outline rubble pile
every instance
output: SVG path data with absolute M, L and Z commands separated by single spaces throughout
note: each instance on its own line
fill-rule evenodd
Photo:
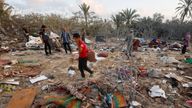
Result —
M 80 74 L 79 70 L 78 70 L 76 53 L 69 55 L 64 54 L 61 52 L 54 52 L 52 56 L 45 57 L 42 50 L 22 50 L 12 51 L 1 55 L 0 60 L 0 108 L 8 107 L 9 108 L 24 108 L 28 107 L 37 108 L 42 108 L 46 107 L 51 108 L 125 108 L 153 108 L 160 107 L 187 108 L 191 107 L 192 92 L 191 91 L 192 84 L 191 63 L 191 54 L 181 55 L 180 56 L 176 50 L 165 50 L 158 48 L 149 48 L 145 46 L 140 47 L 137 52 L 133 52 L 132 58 L 127 59 L 127 58 L 120 45 L 115 43 L 111 44 L 105 43 L 100 44 L 98 43 L 95 48 L 95 55 L 94 62 L 89 62 L 88 66 L 94 70 L 94 77 L 90 78 L 86 77 L 86 80 L 79 80 Z

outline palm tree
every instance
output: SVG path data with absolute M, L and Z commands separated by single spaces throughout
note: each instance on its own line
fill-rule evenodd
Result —
M 112 15 L 111 17 L 112 21 L 115 23 L 117 30 L 123 23 L 123 19 L 121 15 L 119 14 L 115 14 L 117 15 Z
M 185 17 L 190 16 L 192 17 L 192 0 L 178 0 L 181 2 L 177 4 L 180 5 L 176 8 L 176 12 L 179 12 L 180 18 L 181 16 L 181 21 L 183 22 L 185 18 Z
M 122 16 L 124 20 L 126 25 L 128 26 L 131 25 L 131 24 L 134 20 L 140 16 L 141 15 L 137 14 L 137 12 L 134 8 L 133 10 L 131 9 L 124 9 L 126 10 L 121 10 L 123 11 L 119 13 L 122 15 Z
M 90 6 L 84 3 L 78 6 L 80 7 L 80 8 L 83 13 L 85 20 L 86 26 L 86 30 L 88 27 L 88 18 Z

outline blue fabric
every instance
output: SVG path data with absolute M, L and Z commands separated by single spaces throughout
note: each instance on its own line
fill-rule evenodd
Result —
M 63 43 L 69 43 L 70 38 L 69 33 L 65 32 L 62 32 L 61 36 L 63 40 Z

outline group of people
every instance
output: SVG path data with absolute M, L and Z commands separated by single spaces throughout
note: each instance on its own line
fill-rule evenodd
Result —
M 78 48 L 79 54 L 79 64 L 78 66 L 81 73 L 81 79 L 85 79 L 85 75 L 84 71 L 86 71 L 90 73 L 90 77 L 94 76 L 93 75 L 93 71 L 89 68 L 88 68 L 87 64 L 88 56 L 88 48 L 86 44 L 85 43 L 85 33 L 83 30 L 82 39 L 79 33 L 75 33 L 73 34 L 73 38 Z M 42 25 L 39 35 L 40 35 L 44 44 L 45 53 L 46 55 L 50 55 L 52 54 L 51 49 L 50 41 L 49 37 L 49 33 L 48 28 L 44 25 Z M 72 52 L 72 50 L 70 46 L 71 42 L 70 34 L 65 30 L 67 29 L 63 29 L 63 31 L 61 33 L 61 38 L 63 43 L 63 47 L 64 47 L 66 53 L 68 53 L 68 50 L 71 54 Z
M 125 41 L 127 42 L 127 51 L 126 53 L 128 57 L 129 60 L 129 57 L 133 54 L 131 54 L 133 50 L 137 50 L 137 47 L 140 46 L 137 41 L 134 40 L 134 33 L 135 32 L 132 31 L 128 32 L 128 35 Z M 188 50 L 191 48 L 191 43 L 190 45 L 191 41 L 191 33 L 189 32 L 187 32 L 184 37 L 183 41 L 183 45 L 181 46 L 183 46 L 181 52 L 181 54 L 185 54 L 187 51 Z M 151 47 L 153 47 L 157 48 L 155 47 L 159 47 L 161 48 L 162 46 L 166 46 L 165 44 L 167 43 L 162 41 L 161 40 L 159 35 L 158 37 L 153 39 L 149 44 L 149 47 L 153 48 Z
M 79 64 L 78 66 L 81 73 L 81 79 L 83 79 L 85 78 L 85 74 L 84 71 L 88 71 L 90 73 L 90 77 L 92 77 L 94 72 L 90 69 L 89 69 L 87 65 L 88 57 L 88 48 L 85 42 L 85 37 L 86 33 L 84 29 L 82 31 L 81 37 L 79 33 L 77 33 L 73 34 L 73 39 L 76 44 L 78 48 L 79 54 Z M 44 44 L 44 47 L 45 53 L 47 56 L 52 54 L 50 41 L 49 36 L 50 35 L 48 29 L 45 25 L 42 25 L 42 26 L 39 33 Z M 65 30 L 67 29 L 63 29 L 61 33 L 61 39 L 63 43 L 63 46 L 67 55 L 68 52 L 72 53 L 72 49 L 71 49 L 70 45 L 72 41 L 71 37 L 70 39 L 70 34 Z M 134 38 L 134 35 L 132 30 L 131 32 L 130 30 L 129 35 L 126 40 L 127 44 L 127 53 L 128 59 L 131 55 L 133 46 L 132 47 L 132 42 Z M 191 36 L 189 32 L 185 34 L 184 41 L 182 50 L 182 54 L 185 54 L 187 50 L 190 46 Z M 154 45 L 154 43 L 158 45 L 160 44 L 160 37 L 156 38 L 158 39 L 152 41 Z

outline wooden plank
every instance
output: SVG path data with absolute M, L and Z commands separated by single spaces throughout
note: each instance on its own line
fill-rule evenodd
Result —
M 192 80 L 192 77 L 188 76 L 185 76 L 185 78 L 187 78 L 191 80 Z
M 30 108 L 36 95 L 37 95 L 37 88 L 35 87 L 31 88 L 30 88 L 19 90 L 17 90 L 13 95 L 13 96 L 9 102 L 7 106 L 7 108 Z

